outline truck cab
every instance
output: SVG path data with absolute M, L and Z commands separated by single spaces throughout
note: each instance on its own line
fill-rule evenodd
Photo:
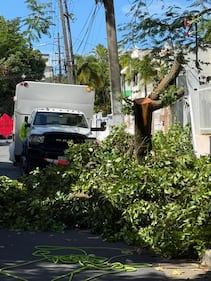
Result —
M 69 163 L 65 158 L 64 152 L 68 147 L 68 141 L 72 140 L 75 143 L 82 143 L 86 141 L 95 139 L 85 116 L 82 112 L 76 110 L 53 108 L 49 108 L 36 108 L 30 116 L 26 124 L 27 130 L 26 136 L 23 142 L 22 163 L 24 172 L 27 173 L 35 167 L 45 167 L 49 163 L 66 165 Z
M 80 143 L 93 137 L 91 130 L 94 108 L 94 102 L 95 94 L 94 89 L 86 85 L 82 85 L 55 83 L 50 83 L 39 81 L 22 81 L 16 85 L 16 89 L 14 99 L 14 112 L 13 135 L 13 141 L 10 148 L 10 158 L 14 165 L 22 161 L 25 171 L 30 170 L 37 166 L 44 166 L 50 162 L 58 163 L 64 156 L 64 151 L 67 146 L 68 139 Z M 26 136 L 24 131 L 24 139 L 21 133 L 24 124 L 27 132 Z M 28 119 L 26 124 L 23 122 Z

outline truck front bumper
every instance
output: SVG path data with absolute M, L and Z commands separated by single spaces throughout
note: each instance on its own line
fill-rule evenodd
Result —
M 38 147 L 36 148 L 33 147 L 28 149 L 28 158 L 29 162 L 35 166 L 44 167 L 48 164 L 63 165 L 68 165 L 69 163 L 70 162 L 66 160 L 64 156 L 64 152 L 62 151 L 46 151 L 39 148 Z

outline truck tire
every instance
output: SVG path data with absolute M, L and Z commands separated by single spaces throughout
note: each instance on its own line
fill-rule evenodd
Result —
M 27 156 L 23 155 L 22 155 L 21 159 L 21 163 L 22 171 L 24 174 L 28 174 L 33 170 L 33 166 L 31 162 L 29 160 Z

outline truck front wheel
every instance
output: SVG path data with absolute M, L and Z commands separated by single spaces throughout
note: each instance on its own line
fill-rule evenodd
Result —
M 27 156 L 23 155 L 22 154 L 21 161 L 21 165 L 23 173 L 28 174 L 29 174 L 29 172 L 33 170 L 33 166 L 31 162 L 29 160 Z

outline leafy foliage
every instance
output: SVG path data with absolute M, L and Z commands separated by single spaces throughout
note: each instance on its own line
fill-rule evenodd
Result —
M 145 92 L 145 96 L 147 96 L 148 95 L 147 90 L 147 86 L 151 83 L 155 83 L 155 82 L 158 78 L 158 68 L 160 67 L 159 59 L 155 58 L 154 54 L 149 51 L 151 50 L 148 50 L 146 54 L 142 57 L 137 57 L 133 58 L 133 53 L 131 52 L 124 52 L 124 53 L 120 55 L 120 65 L 123 70 L 124 76 L 122 73 L 122 78 L 124 82 L 131 83 L 140 80 L 140 83 L 143 84 Z
M 29 47 L 27 41 L 23 35 L 20 31 L 20 21 L 19 19 L 7 21 L 2 17 L 0 17 L 1 30 L 0 31 L 0 79 L 1 83 L 0 104 L 0 112 L 5 112 L 11 115 L 13 114 L 13 98 L 16 84 L 23 80 L 22 76 L 24 75 L 25 79 L 32 80 L 39 80 L 43 77 L 43 73 L 45 68 L 45 61 L 42 57 L 40 52 Z
M 185 51 L 186 47 L 192 50 L 195 48 L 195 22 L 198 26 L 198 42 L 199 46 L 204 45 L 204 39 L 207 40 L 209 32 L 210 12 L 210 4 L 209 0 L 203 1 L 190 1 L 185 8 L 178 5 L 178 4 L 167 6 L 165 1 L 161 4 L 161 8 L 154 11 L 153 6 L 158 4 L 153 1 L 147 4 L 145 1 L 135 0 L 131 6 L 128 16 L 132 19 L 128 24 L 122 26 L 119 30 L 124 31 L 124 39 L 122 40 L 122 44 L 132 44 L 134 45 L 138 43 L 147 48 L 152 48 L 155 50 L 159 50 L 163 48 L 163 43 L 169 43 L 173 48 L 182 49 Z M 186 27 L 183 22 L 187 19 L 189 20 L 190 26 Z
M 19 181 L 12 181 L 5 177 L 0 177 L 0 205 L 2 216 L 0 222 L 0 226 L 26 229 L 45 230 L 58 230 L 74 227 L 87 227 L 111 240 L 123 240 L 128 243 L 152 248 L 156 252 L 169 257 L 196 257 L 201 255 L 205 249 L 210 247 L 211 223 L 210 219 L 211 205 L 211 189 L 210 180 L 211 160 L 209 156 L 197 158 L 192 150 L 191 137 L 191 132 L 189 127 L 182 128 L 178 123 L 170 128 L 168 133 L 164 134 L 160 131 L 153 136 L 153 150 L 144 158 L 143 163 L 138 164 L 134 158 L 128 155 L 132 137 L 125 132 L 124 127 L 114 127 L 108 138 L 99 143 L 86 143 L 78 145 L 69 142 L 69 148 L 66 152 L 71 162 L 70 167 L 60 167 L 50 166 L 43 170 L 36 170 L 27 177 L 22 177 Z
M 76 58 L 77 63 L 76 65 L 77 83 L 82 84 L 89 85 L 95 88 L 95 112 L 102 112 L 105 116 L 111 112 L 110 99 L 110 82 L 109 75 L 108 54 L 108 50 L 100 44 L 93 50 L 93 54 L 84 57 L 78 55 Z
M 160 99 L 164 107 L 165 107 L 172 104 L 177 101 L 178 97 L 174 94 L 177 92 L 177 89 L 175 85 L 171 85 L 166 89 L 159 95 L 159 99 Z
M 31 12 L 27 18 L 16 18 L 12 20 L 6 20 L 2 17 L 0 17 L 0 23 L 1 27 L 0 32 L 0 79 L 1 83 L 0 104 L 0 112 L 5 112 L 11 115 L 13 114 L 13 98 L 16 84 L 23 80 L 23 76 L 27 80 L 42 80 L 46 64 L 46 60 L 42 58 L 42 54 L 37 50 L 33 50 L 32 45 L 33 41 L 40 39 L 42 35 L 50 35 L 49 28 L 52 24 L 52 19 L 51 15 L 52 11 L 49 10 L 51 7 L 50 3 L 42 3 L 38 4 L 38 1 L 32 0 L 25 0 L 26 5 Z
M 25 38 L 26 37 L 30 45 L 31 45 L 33 41 L 37 41 L 41 39 L 42 35 L 48 35 L 50 38 L 50 34 L 49 29 L 52 24 L 53 26 L 52 19 L 52 15 L 51 17 L 52 10 L 48 9 L 52 8 L 50 2 L 46 3 L 38 3 L 38 1 L 34 0 L 25 0 L 26 3 L 28 8 L 31 12 L 31 14 L 29 14 L 27 18 L 22 19 L 23 24 L 28 28 L 24 31 Z

